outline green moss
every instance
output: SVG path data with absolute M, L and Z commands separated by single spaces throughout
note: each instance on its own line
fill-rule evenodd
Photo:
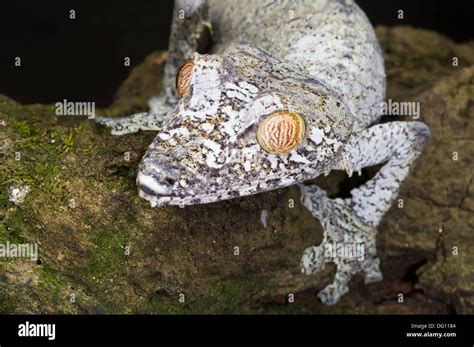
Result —
M 21 135 L 28 137 L 30 137 L 34 134 L 35 135 L 39 135 L 33 131 L 35 130 L 24 121 L 15 121 L 13 122 L 14 130 L 17 132 Z
M 24 213 L 20 210 L 16 210 L 8 213 L 3 224 L 0 227 L 0 242 L 4 242 L 8 241 L 12 243 L 22 243 L 26 242 L 26 235 L 31 232 L 31 228 L 25 221 L 25 217 Z
M 9 295 L 7 290 L 2 286 L 0 284 L 0 314 L 15 314 L 18 308 L 18 304 L 16 299 L 10 295 Z
M 87 299 L 78 291 L 73 291 L 69 283 L 69 279 L 64 276 L 55 265 L 51 265 L 47 263 L 43 263 L 42 265 L 37 267 L 36 271 L 35 271 L 38 277 L 38 283 L 36 293 L 38 302 L 47 303 L 48 306 L 58 308 L 56 312 L 69 314 L 77 312 L 77 302 L 86 301 Z M 70 302 L 70 296 L 73 292 L 76 295 L 75 302 Z
M 173 298 L 164 294 L 160 294 L 156 293 L 152 298 L 151 302 L 154 312 L 160 314 L 183 314 L 185 310 L 184 305 L 179 303 L 177 298 Z
M 51 301 L 57 304 L 63 304 L 63 300 L 64 301 L 68 299 L 61 297 L 59 289 L 61 286 L 61 282 L 58 278 L 55 270 L 51 266 L 47 264 L 43 264 L 41 268 L 38 272 L 39 276 L 38 284 L 41 289 L 43 289 L 43 293 L 48 293 L 50 297 Z
M 192 299 L 187 294 L 184 304 L 180 302 L 178 296 L 173 296 L 163 292 L 156 293 L 152 298 L 151 302 L 154 313 L 165 314 L 187 314 L 210 313 L 230 314 L 239 313 L 253 313 L 254 311 L 250 306 L 253 296 L 259 293 L 259 291 L 265 287 L 266 279 L 257 277 L 248 279 L 230 279 L 218 281 L 209 286 L 213 289 L 207 296 L 200 296 Z
M 91 276 L 99 279 L 112 273 L 125 263 L 126 257 L 124 248 L 126 245 L 126 238 L 119 230 L 107 230 L 99 233 L 98 237 L 93 240 L 94 247 L 88 267 L 88 271 Z
M 65 192 L 63 188 L 64 184 L 57 176 L 63 176 L 67 179 L 78 174 L 70 170 L 65 170 L 59 166 L 64 160 L 65 155 L 70 151 L 74 149 L 76 144 L 76 139 L 82 130 L 82 126 L 65 129 L 48 128 L 45 130 L 22 121 L 18 121 L 14 119 L 11 122 L 11 127 L 6 128 L 7 132 L 6 135 L 11 143 L 10 150 L 6 155 L 5 163 L 8 167 L 8 170 L 3 170 L 0 174 L 0 178 L 2 182 L 2 194 L 0 201 L 5 205 L 8 200 L 8 196 L 7 191 L 10 186 L 16 184 L 25 184 L 30 186 L 30 192 L 46 192 L 51 195 L 52 200 L 56 199 Z M 90 152 L 90 145 L 84 149 Z
M 265 287 L 266 279 L 259 277 L 249 278 L 221 280 L 212 285 L 214 289 L 210 296 L 204 300 L 203 308 L 207 311 L 211 312 L 226 313 L 234 313 L 238 312 L 245 313 L 249 313 L 252 311 L 247 307 L 253 296 Z
M 9 198 L 8 194 L 6 190 L 1 190 L 0 193 L 0 205 L 2 206 L 6 206 L 7 202 L 8 202 Z M 1 214 L 1 210 L 0 212 Z

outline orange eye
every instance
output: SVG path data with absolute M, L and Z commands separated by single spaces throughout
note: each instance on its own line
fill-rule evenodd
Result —
M 305 124 L 304 120 L 300 115 L 290 112 L 285 111 L 275 113 L 265 118 L 260 124 L 257 131 L 257 141 L 264 150 L 270 153 L 277 154 L 284 154 L 290 152 L 301 144 L 305 133 Z
M 187 61 L 180 67 L 176 79 L 176 89 L 177 93 L 180 97 L 184 96 L 187 92 L 189 88 L 192 71 L 194 65 L 194 61 L 191 59 Z

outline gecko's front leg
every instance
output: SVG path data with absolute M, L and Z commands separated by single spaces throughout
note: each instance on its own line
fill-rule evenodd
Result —
M 352 136 L 343 153 L 343 158 L 335 169 L 344 169 L 351 173 L 369 166 L 385 163 L 379 172 L 370 180 L 361 186 L 351 191 L 352 199 L 329 199 L 324 191 L 316 186 L 300 185 L 302 195 L 301 200 L 313 215 L 320 220 L 324 229 L 323 241 L 319 246 L 311 247 L 304 252 L 301 263 L 303 273 L 310 274 L 322 270 L 327 262 L 334 262 L 337 268 L 334 282 L 322 290 L 318 295 L 324 304 L 335 304 L 348 290 L 348 282 L 355 273 L 363 271 L 366 283 L 381 280 L 382 275 L 379 269 L 379 260 L 376 255 L 376 246 L 375 242 L 377 227 L 397 195 L 401 184 L 408 174 L 411 166 L 426 145 L 430 136 L 428 128 L 421 122 L 392 122 L 374 126 Z
M 211 27 L 208 20 L 208 5 L 207 1 L 203 1 L 197 2 L 193 0 L 176 0 L 175 5 L 169 47 L 166 62 L 164 67 L 163 88 L 162 92 L 149 100 L 149 112 L 144 112 L 121 118 L 97 117 L 96 122 L 110 127 L 112 135 L 123 135 L 137 132 L 141 130 L 150 131 L 159 131 L 164 120 L 169 117 L 175 108 L 178 98 L 175 87 L 177 74 L 180 68 L 188 59 L 192 58 L 195 52 L 201 53 L 207 49 L 210 44 L 211 38 Z
M 379 261 L 376 255 L 375 238 L 377 228 L 363 224 L 351 208 L 349 199 L 330 199 L 323 190 L 314 185 L 307 186 L 300 185 L 302 195 L 301 200 L 304 206 L 308 208 L 313 215 L 321 221 L 324 231 L 323 239 L 320 245 L 307 248 L 301 260 L 301 266 L 302 272 L 308 275 L 315 273 L 324 269 L 325 263 L 334 262 L 337 268 L 333 283 L 324 288 L 318 295 L 324 304 L 334 304 L 345 294 L 349 291 L 348 284 L 353 274 L 361 271 L 365 272 L 365 283 L 377 282 L 383 278 L 379 268 Z
M 111 135 L 122 135 L 135 133 L 141 130 L 146 131 L 160 131 L 163 120 L 167 118 L 168 114 L 174 109 L 167 105 L 163 104 L 162 111 L 137 113 L 130 116 L 121 118 L 103 117 L 96 117 L 95 121 L 100 124 L 104 125 L 111 128 Z

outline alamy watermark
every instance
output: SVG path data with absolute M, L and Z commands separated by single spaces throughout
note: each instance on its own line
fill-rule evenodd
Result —
M 381 115 L 398 116 L 412 116 L 416 120 L 420 118 L 420 102 L 416 101 L 406 101 L 402 102 L 400 101 L 396 101 L 389 99 L 380 104 L 381 111 Z
M 325 257 L 330 258 L 335 258 L 356 259 L 362 262 L 365 258 L 365 243 L 342 243 L 334 242 L 332 243 L 326 243 L 324 249 L 325 247 Z
M 42 323 L 44 324 L 36 323 L 30 323 L 28 320 L 24 323 L 18 325 L 18 337 L 45 337 L 49 340 L 55 340 L 55 335 L 56 327 L 54 323 Z
M 61 102 L 55 103 L 55 111 L 56 115 L 65 116 L 86 116 L 90 119 L 95 118 L 95 102 L 73 102 L 65 99 Z
M 38 261 L 38 244 L 34 243 L 28 243 L 22 244 L 10 243 L 8 240 L 4 243 L 0 243 L 0 258 L 30 258 L 31 261 Z

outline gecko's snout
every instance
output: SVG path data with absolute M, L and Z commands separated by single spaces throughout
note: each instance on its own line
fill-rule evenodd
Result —
M 145 193 L 149 195 L 158 196 L 166 196 L 170 195 L 173 189 L 176 180 L 169 175 L 158 175 L 160 176 L 149 175 L 139 172 L 137 178 L 137 184 L 140 189 Z

